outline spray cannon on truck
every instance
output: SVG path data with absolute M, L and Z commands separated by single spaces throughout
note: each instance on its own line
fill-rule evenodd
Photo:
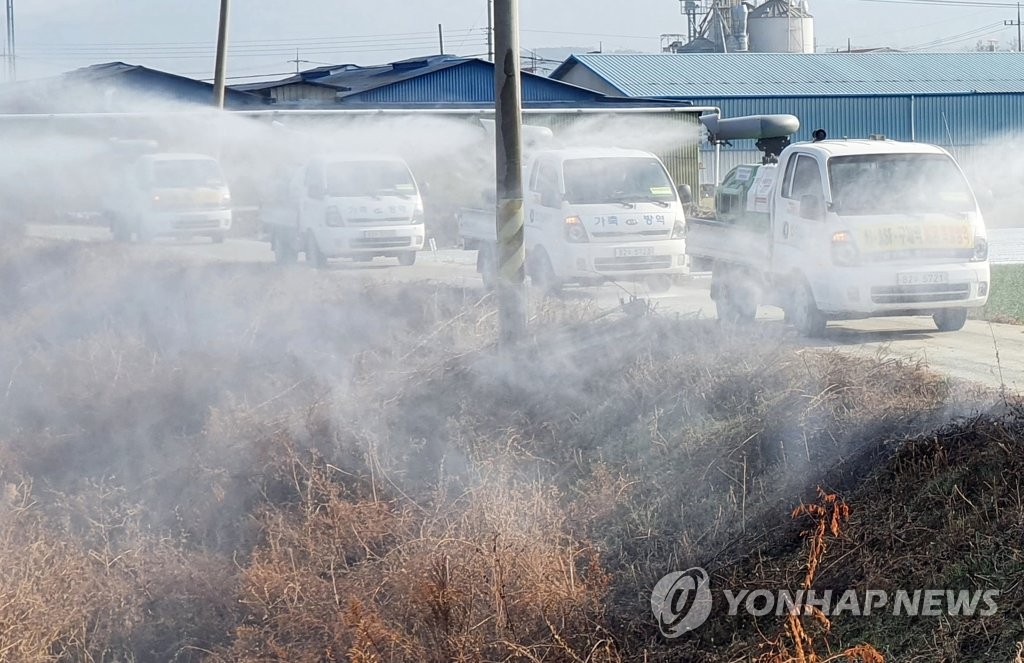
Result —
M 567 147 L 558 144 L 557 137 L 547 128 L 524 126 L 524 199 L 526 271 L 532 283 L 543 291 L 552 292 L 567 283 L 588 285 L 611 281 L 645 281 L 652 292 L 667 290 L 675 280 L 689 273 L 684 236 L 685 229 L 684 204 L 691 203 L 688 187 L 677 189 L 664 165 L 657 156 L 646 151 L 608 147 Z M 496 276 L 496 227 L 493 190 L 484 196 L 485 206 L 464 208 L 459 215 L 459 234 L 465 248 L 477 251 L 477 266 L 487 288 L 493 287 Z M 483 122 L 483 127 L 493 137 L 493 123 Z
M 776 115 L 722 119 L 716 114 L 700 117 L 712 143 L 753 138 L 764 155 L 761 162 L 735 167 L 715 190 L 715 212 L 688 219 L 687 252 L 694 263 L 712 272 L 711 291 L 721 321 L 736 323 L 753 320 L 760 304 L 782 307 L 787 320 L 807 336 L 822 336 L 829 320 L 911 315 L 930 315 L 941 332 L 962 329 L 971 309 L 986 304 L 990 283 L 986 230 L 978 202 L 960 166 L 946 150 L 930 144 L 894 141 L 878 134 L 862 139 L 832 140 L 819 128 L 811 142 L 791 142 L 800 125 L 794 116 Z

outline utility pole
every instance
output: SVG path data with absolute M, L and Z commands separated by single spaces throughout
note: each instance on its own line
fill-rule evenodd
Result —
M 493 0 L 487 0 L 487 37 L 488 61 L 494 62 L 494 29 L 493 22 L 494 18 L 493 9 Z
M 5 47 L 4 51 L 7 69 L 6 75 L 8 80 L 13 82 L 17 79 L 16 60 L 15 27 L 14 4 L 14 0 L 6 0 L 6 26 Z
M 1021 9 L 1021 5 L 1018 1 L 1017 6 L 1017 16 L 1016 21 L 1004 21 L 1004 25 L 1009 26 L 1017 26 L 1018 48 L 1018 52 L 1022 52 L 1022 32 Z
M 518 0 L 495 0 L 495 37 L 496 49 L 495 76 L 496 189 L 497 273 L 497 297 L 501 347 L 508 349 L 526 335 L 525 266 L 522 153 L 522 104 L 518 9 Z
M 229 12 L 229 0 L 221 0 L 215 70 L 214 99 L 215 106 L 220 109 L 224 109 L 225 101 L 226 62 Z
M 439 53 L 440 55 L 444 55 L 444 42 L 443 35 L 442 24 L 438 24 Z

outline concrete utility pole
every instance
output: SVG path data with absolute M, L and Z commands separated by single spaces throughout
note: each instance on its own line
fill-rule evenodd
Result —
M 226 60 L 228 32 L 229 10 L 229 0 L 221 0 L 215 72 L 214 95 L 214 103 L 217 108 L 223 109 L 225 105 Z
M 438 29 L 439 51 L 439 55 L 444 55 L 444 48 L 443 29 L 442 24 L 438 24 Z
M 522 113 L 518 8 L 518 0 L 494 0 L 496 53 L 495 72 L 496 182 L 497 202 L 496 217 L 498 245 L 497 254 L 497 290 L 501 345 L 508 348 L 524 337 L 526 332 L 526 313 L 522 149 Z
M 15 27 L 14 0 L 6 0 L 6 31 L 4 53 L 6 61 L 7 70 L 6 72 L 7 80 L 12 82 L 17 79 L 16 60 Z
M 488 57 L 488 61 L 494 62 L 494 46 L 493 7 L 493 0 L 487 0 L 487 37 Z
M 1022 32 L 1021 9 L 1021 5 L 1018 1 L 1017 6 L 1017 16 L 1016 21 L 1004 21 L 1004 25 L 1009 26 L 1017 26 L 1018 45 L 1018 52 L 1022 52 Z

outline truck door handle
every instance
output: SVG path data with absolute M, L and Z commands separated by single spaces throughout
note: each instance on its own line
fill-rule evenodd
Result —
M 788 239 L 790 234 L 790 227 L 788 222 L 784 222 L 782 230 L 782 234 L 784 239 Z

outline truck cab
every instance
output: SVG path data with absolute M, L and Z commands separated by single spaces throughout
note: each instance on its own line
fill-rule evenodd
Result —
M 339 155 L 313 158 L 298 171 L 290 185 L 291 214 L 270 215 L 263 220 L 279 260 L 286 262 L 301 250 L 313 266 L 323 266 L 328 259 L 344 257 L 366 262 L 378 256 L 397 257 L 401 265 L 412 265 L 425 240 L 423 201 L 416 181 L 404 159 L 390 157 Z
M 524 172 L 524 239 L 527 257 L 527 272 L 533 282 L 548 290 L 569 282 L 584 284 L 625 280 L 647 280 L 654 290 L 667 288 L 673 278 L 688 273 L 684 236 L 685 220 L 681 199 L 663 163 L 654 155 L 644 151 L 613 148 L 544 149 L 531 155 Z M 494 269 L 495 220 L 493 210 L 463 211 L 459 230 L 469 247 L 479 248 L 478 267 L 488 282 L 488 272 Z
M 940 331 L 954 331 L 964 326 L 969 309 L 986 304 L 990 283 L 986 230 L 979 205 L 961 168 L 947 151 L 933 145 L 894 141 L 878 136 L 863 140 L 823 140 L 789 145 L 779 153 L 777 161 L 738 167 L 727 176 L 716 194 L 716 218 L 695 222 L 689 238 L 689 251 L 712 264 L 712 295 L 723 318 L 752 318 L 758 304 L 775 304 L 785 309 L 788 319 L 809 335 L 821 335 L 828 320 L 910 315 L 931 315 Z
M 930 145 L 875 139 L 831 141 L 794 145 L 783 153 L 775 176 L 782 178 L 774 187 L 773 272 L 804 276 L 818 310 L 826 319 L 931 313 L 940 329 L 962 328 L 968 309 L 986 304 L 990 279 L 986 231 L 978 203 L 959 165 L 944 149 Z
M 113 234 L 118 240 L 130 240 L 133 234 L 141 241 L 163 236 L 187 237 L 208 235 L 216 242 L 222 241 L 232 225 L 232 202 L 230 192 L 218 161 L 212 157 L 200 154 L 154 153 L 140 157 L 118 171 L 105 197 L 104 206 Z

